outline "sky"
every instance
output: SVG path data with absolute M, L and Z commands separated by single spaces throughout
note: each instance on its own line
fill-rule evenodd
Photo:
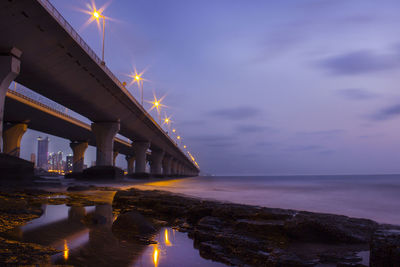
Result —
M 159 97 L 165 95 L 164 104 L 169 107 L 163 110 L 173 121 L 173 126 L 183 138 L 182 142 L 196 158 L 203 172 L 218 175 L 372 174 L 381 173 L 400 173 L 400 96 L 398 79 L 400 79 L 400 38 L 398 33 L 400 2 L 396 0 L 296 0 L 125 0 L 103 1 L 97 0 L 96 7 L 108 4 L 103 14 L 112 19 L 106 21 L 105 40 L 105 60 L 107 65 L 121 81 L 131 81 L 127 75 L 136 67 L 138 71 L 147 70 L 143 75 L 148 81 L 144 85 L 145 99 L 152 100 L 153 92 Z M 95 23 L 84 27 L 89 15 L 78 10 L 87 9 L 87 0 L 50 0 L 53 4 L 94 50 L 97 54 L 101 55 L 101 35 Z M 28 157 L 36 148 L 34 138 L 45 135 L 30 130 L 22 139 L 21 156 Z M 51 136 L 50 149 L 60 149 L 71 154 L 68 141 Z M 95 158 L 95 148 L 89 148 L 86 154 L 87 164 Z M 136 85 L 128 88 L 135 97 L 139 97 L 138 89 Z M 118 165 L 126 169 L 126 161 L 119 155 Z

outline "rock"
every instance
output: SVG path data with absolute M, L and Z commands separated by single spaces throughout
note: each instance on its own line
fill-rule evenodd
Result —
M 300 212 L 291 219 L 285 222 L 285 230 L 290 238 L 303 241 L 314 242 L 353 243 L 364 243 L 369 242 L 374 232 L 378 227 L 378 223 L 365 219 L 355 219 L 343 216 L 328 214 L 321 214 L 306 212 Z
M 117 236 L 122 239 L 135 239 L 139 237 L 146 237 L 150 236 L 156 232 L 155 227 L 143 216 L 140 213 L 133 211 L 127 212 L 119 215 L 112 225 L 112 232 Z
M 396 267 L 400 266 L 400 229 L 397 228 L 393 229 L 388 229 L 382 228 L 374 233 L 370 247 L 370 267 Z
M 205 201 L 161 191 L 142 191 L 135 189 L 130 190 L 117 192 L 113 202 L 113 207 L 118 210 L 125 211 L 146 211 L 145 214 L 171 223 L 174 228 L 188 233 L 188 236 L 194 240 L 194 245 L 203 257 L 218 261 L 229 265 L 242 266 L 313 266 L 320 264 L 330 266 L 361 266 L 361 258 L 357 256 L 358 252 L 367 250 L 370 241 L 374 233 L 380 225 L 370 220 L 351 218 L 339 215 L 314 213 L 310 212 L 267 208 L 214 201 Z M 387 243 L 380 243 L 376 241 L 376 247 L 383 247 L 383 251 L 398 251 L 392 247 L 386 248 Z M 392 245 L 397 242 L 383 238 Z
M 73 186 L 69 186 L 67 189 L 67 191 L 73 192 L 76 191 L 86 191 L 93 190 L 96 188 L 93 186 L 79 185 L 75 185 Z

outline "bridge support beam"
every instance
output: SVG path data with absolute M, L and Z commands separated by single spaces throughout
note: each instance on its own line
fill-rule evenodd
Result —
M 116 159 L 119 153 L 119 151 L 115 150 L 113 152 L 113 166 L 116 166 Z
M 134 167 L 135 157 L 131 155 L 128 155 L 126 156 L 127 164 L 128 175 L 132 175 L 134 172 Z
M 162 162 L 163 166 L 163 172 L 164 176 L 168 176 L 171 175 L 172 158 L 171 156 L 164 156 L 164 158 Z
M 96 155 L 96 166 L 113 166 L 113 155 L 114 137 L 118 132 L 120 128 L 120 122 L 93 122 L 91 127 L 96 139 L 96 148 L 97 146 Z
M 151 174 L 155 176 L 162 176 L 162 162 L 164 155 L 164 151 L 162 150 L 152 150 L 151 155 L 151 160 L 150 164 L 151 168 Z
M 84 162 L 84 158 L 85 152 L 88 147 L 88 142 L 84 141 L 74 141 L 70 143 L 70 146 L 73 152 L 73 172 L 76 173 L 81 173 L 83 170 Z
M 142 175 L 146 175 L 146 153 L 150 146 L 150 142 L 142 141 L 143 142 L 138 141 L 140 142 L 134 142 L 133 145 L 133 149 L 136 157 L 135 168 L 135 175 L 139 176 Z
M 171 175 L 175 175 L 173 176 L 177 175 L 177 161 L 174 159 L 172 159 L 171 166 Z
M 20 148 L 21 140 L 23 136 L 27 129 L 27 124 L 23 123 L 18 123 L 16 124 L 12 124 L 6 125 L 4 126 L 3 137 L 3 152 L 6 154 L 17 157 L 20 157 Z
M 3 135 L 3 121 L 4 111 L 5 99 L 6 93 L 12 81 L 17 77 L 20 72 L 20 59 L 22 52 L 16 48 L 13 48 L 8 51 L 0 51 L 0 139 Z M 0 147 L 0 152 L 3 151 Z

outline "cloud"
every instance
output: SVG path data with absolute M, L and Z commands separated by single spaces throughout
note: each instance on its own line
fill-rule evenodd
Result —
M 395 104 L 397 105 L 393 105 L 380 110 L 371 116 L 369 117 L 373 120 L 377 120 L 379 121 L 381 120 L 385 120 L 394 118 L 398 116 L 400 116 L 400 104 Z
M 392 53 L 382 54 L 378 54 L 372 51 L 368 50 L 361 50 L 340 55 L 333 56 L 322 60 L 318 63 L 318 66 L 324 68 L 332 74 L 337 75 L 355 75 L 376 72 L 398 68 L 400 67 L 400 52 L 396 51 Z
M 232 136 L 212 135 L 199 135 L 197 136 L 190 136 L 186 138 L 187 141 L 195 143 L 198 143 L 204 146 L 213 147 L 233 147 L 235 144 L 234 137 Z
M 343 97 L 350 100 L 365 100 L 372 99 L 378 97 L 378 95 L 367 91 L 363 89 L 353 88 L 349 88 L 347 89 L 342 89 L 337 91 L 338 94 Z
M 297 132 L 296 135 L 303 137 L 312 137 L 316 136 L 327 137 L 333 137 L 344 133 L 345 131 L 342 129 L 333 129 L 331 130 L 311 131 L 307 132 Z
M 258 116 L 261 112 L 261 110 L 253 107 L 249 107 L 244 106 L 240 107 L 232 108 L 219 109 L 209 112 L 208 114 L 212 116 L 221 118 L 229 120 L 240 120 L 247 119 L 249 118 Z
M 320 147 L 322 146 L 316 145 L 302 145 L 300 146 L 292 146 L 285 149 L 287 151 L 314 151 L 322 148 Z
M 263 132 L 268 130 L 272 130 L 271 128 L 264 126 L 257 125 L 253 124 L 254 125 L 248 124 L 246 125 L 239 125 L 234 129 L 238 132 L 241 133 L 258 133 Z

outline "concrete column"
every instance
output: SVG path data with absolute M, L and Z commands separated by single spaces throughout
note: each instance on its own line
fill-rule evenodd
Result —
M 0 51 L 0 138 L 4 137 L 3 136 L 3 121 L 4 111 L 5 99 L 6 93 L 12 81 L 17 77 L 20 72 L 20 59 L 22 52 L 16 48 L 13 48 L 8 51 Z M 0 152 L 3 151 L 0 147 Z M 0 142 L 1 145 L 4 142 Z
M 171 166 L 171 175 L 176 175 L 177 173 L 177 165 L 176 165 L 177 163 L 175 159 L 172 159 Z
M 96 166 L 113 166 L 113 153 L 114 137 L 118 132 L 120 128 L 120 122 L 93 122 L 91 127 L 96 139 L 96 148 L 97 146 L 96 155 Z
M 116 166 L 116 159 L 119 153 L 119 151 L 115 150 L 113 152 L 113 166 Z
M 151 155 L 151 160 L 150 164 L 151 170 L 151 174 L 156 175 L 162 175 L 162 162 L 164 155 L 164 151 L 162 150 L 152 150 Z
M 134 142 L 133 145 L 133 149 L 136 157 L 135 168 L 135 173 L 141 174 L 139 173 L 145 173 L 146 169 L 146 153 L 150 146 L 150 142 Z
M 27 124 L 23 123 L 19 123 L 17 124 L 5 125 L 3 135 L 3 153 L 17 157 L 21 156 L 20 155 L 20 146 L 21 140 L 23 136 L 27 129 Z
M 128 174 L 133 174 L 134 170 L 134 166 L 135 158 L 136 157 L 129 155 L 126 156 L 127 164 Z
M 82 172 L 83 170 L 84 162 L 84 158 L 85 152 L 88 146 L 88 142 L 86 142 L 74 141 L 70 143 L 70 146 L 73 152 L 73 172 Z
M 172 157 L 170 156 L 164 156 L 164 158 L 162 162 L 163 166 L 163 174 L 166 176 L 171 175 L 172 159 Z

